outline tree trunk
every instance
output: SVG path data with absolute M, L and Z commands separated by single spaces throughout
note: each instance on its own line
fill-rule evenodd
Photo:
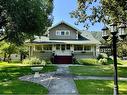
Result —
M 5 53 L 4 52 L 4 57 L 3 61 L 6 61 L 7 54 Z
M 11 61 L 11 57 L 10 59 L 11 54 L 9 54 L 8 57 L 8 63 Z

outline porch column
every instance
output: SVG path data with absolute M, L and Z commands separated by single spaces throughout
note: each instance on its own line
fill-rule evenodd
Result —
M 56 49 L 56 45 L 52 45 L 52 51 L 55 51 Z
M 29 57 L 33 56 L 33 46 L 29 46 Z
M 96 58 L 98 56 L 99 52 L 99 46 L 100 45 L 96 44 Z
M 94 58 L 96 56 L 95 51 L 96 53 L 95 49 L 95 46 L 91 46 Z
M 85 46 L 83 44 L 83 51 L 85 51 L 84 48 Z
M 70 48 L 70 50 L 74 52 L 74 45 L 71 45 Z

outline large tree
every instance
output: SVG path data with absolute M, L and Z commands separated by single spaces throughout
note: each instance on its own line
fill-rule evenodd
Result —
M 124 20 L 127 20 L 127 14 L 126 16 L 127 12 L 124 10 L 127 9 L 127 7 L 126 0 L 78 0 L 78 5 L 77 9 L 72 12 L 71 11 L 71 16 L 72 18 L 76 18 L 77 19 L 77 23 L 84 23 L 84 26 L 88 28 L 89 24 L 90 21 L 93 24 L 97 22 L 102 22 L 108 24 L 115 21 L 120 22 Z
M 35 35 L 42 35 L 52 23 L 52 14 L 53 4 L 53 0 L 0 0 L 0 34 L 0 41 L 5 40 L 11 43 L 14 43 L 18 45 L 22 44 L 26 38 L 31 38 Z

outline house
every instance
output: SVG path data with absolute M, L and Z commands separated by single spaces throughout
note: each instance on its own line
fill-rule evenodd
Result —
M 30 43 L 31 42 L 27 42 L 27 43 L 29 47 L 29 56 L 35 56 L 44 59 L 53 59 L 51 60 L 55 63 L 61 63 L 65 64 L 68 63 L 72 63 L 72 61 L 73 57 L 78 58 L 93 58 L 97 57 L 97 56 L 99 52 L 99 46 L 100 42 L 94 38 L 90 32 L 82 31 L 81 31 L 73 26 L 63 21 L 53 26 L 48 29 L 44 36 L 35 36 L 35 40 L 34 40 Z

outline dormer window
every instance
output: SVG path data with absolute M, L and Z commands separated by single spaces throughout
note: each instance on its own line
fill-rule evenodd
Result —
M 58 30 L 57 32 L 56 30 L 56 35 L 61 36 L 70 36 L 70 31 L 68 30 Z

